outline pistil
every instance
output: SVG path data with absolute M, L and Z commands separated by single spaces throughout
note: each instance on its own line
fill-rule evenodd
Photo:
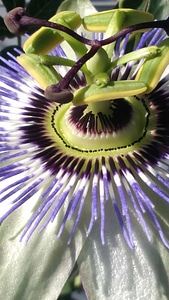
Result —
M 45 97 L 50 100 L 55 101 L 62 104 L 67 103 L 72 101 L 73 95 L 70 91 L 70 85 L 71 81 L 82 67 L 85 64 L 91 59 L 102 47 L 110 44 L 115 42 L 119 39 L 125 36 L 130 33 L 140 30 L 154 28 L 163 28 L 169 35 L 169 18 L 165 20 L 157 21 L 146 22 L 132 25 L 121 30 L 115 34 L 105 39 L 101 40 L 93 39 L 89 39 L 85 38 L 69 28 L 60 24 L 53 22 L 38 19 L 27 16 L 23 8 L 18 7 L 8 13 L 5 18 L 5 23 L 8 28 L 11 32 L 19 35 L 24 33 L 28 30 L 29 26 L 44 27 L 48 27 L 66 33 L 79 42 L 86 45 L 91 46 L 88 52 L 80 57 L 66 74 L 60 81 L 55 84 L 49 85 L 45 91 Z

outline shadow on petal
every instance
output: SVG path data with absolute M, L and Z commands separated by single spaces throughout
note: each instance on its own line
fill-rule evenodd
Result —
M 19 242 L 20 234 L 18 237 L 19 228 L 23 228 L 23 226 L 29 217 L 30 207 L 30 203 L 15 212 L 6 220 L 1 224 L 0 231 L 1 242 L 0 243 L 0 289 L 6 300 L 15 300 L 19 299 L 26 300 L 30 300 L 35 299 L 40 300 L 44 300 L 48 299 L 52 300 L 56 300 L 60 293 L 73 268 L 79 254 L 82 248 L 84 240 L 80 229 L 77 231 L 74 239 L 70 245 L 67 245 L 67 241 L 71 230 L 67 226 L 61 238 L 57 238 L 56 234 L 59 224 L 56 222 L 49 224 L 42 233 L 35 233 L 26 245 L 22 242 Z
M 117 221 L 109 204 L 107 202 L 106 212 L 105 245 L 101 247 L 100 240 L 100 234 L 99 221 L 95 224 L 94 228 L 86 242 L 84 247 L 78 259 L 78 263 L 83 284 L 87 295 L 90 300 L 98 299 L 99 300 L 103 299 L 112 300 L 120 299 L 123 300 L 129 299 L 133 300 L 138 299 L 168 299 L 169 291 L 169 273 L 168 271 L 169 255 L 168 251 L 155 234 L 156 234 L 152 226 L 150 229 L 152 240 L 148 241 L 140 225 L 134 216 L 132 216 L 133 238 L 135 246 L 134 250 L 129 249 L 120 231 Z

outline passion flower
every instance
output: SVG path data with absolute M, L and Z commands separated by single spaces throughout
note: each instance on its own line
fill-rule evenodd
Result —
M 1 85 L 0 89 L 1 105 L 1 180 L 3 184 L 0 194 L 1 222 L 4 226 L 14 213 L 31 202 L 34 206 L 28 221 L 24 222 L 20 239 L 30 243 L 36 232 L 48 232 L 51 223 L 58 237 L 66 243 L 71 244 L 80 230 L 82 240 L 80 250 L 86 238 L 90 240 L 95 229 L 99 228 L 100 240 L 96 239 L 95 244 L 108 245 L 110 236 L 107 237 L 107 220 L 109 220 L 109 235 L 112 227 L 112 234 L 116 237 L 117 220 L 128 246 L 133 249 L 137 243 L 134 225 L 141 226 L 151 245 L 155 231 L 165 246 L 169 249 L 167 226 L 168 222 L 169 182 L 168 174 L 169 136 L 168 118 L 169 114 L 169 76 L 166 71 L 169 51 L 166 29 L 168 21 L 152 21 L 132 25 L 112 34 L 110 28 L 100 34 L 93 32 L 92 39 L 79 35 L 75 31 L 70 38 L 70 31 L 57 24 L 58 29 L 69 35 L 65 43 L 60 42 L 48 55 L 32 53 L 23 54 L 16 49 L 18 60 L 8 52 L 9 59 L 0 58 L 5 67 L 0 67 Z M 33 21 L 26 16 L 27 23 L 23 26 L 25 14 L 21 13 L 19 19 L 12 13 L 9 18 L 21 33 Z M 156 68 L 158 61 L 161 65 L 154 75 L 148 66 L 151 61 L 151 68 Z M 68 56 L 67 43 L 71 48 L 71 52 L 75 52 L 74 56 Z M 145 32 L 141 30 L 146 28 L 155 28 Z M 39 25 L 45 26 L 45 22 L 39 21 Z M 45 237 L 38 234 L 38 240 Z M 80 43 L 81 49 L 75 51 Z M 150 70 L 150 74 L 146 74 L 145 70 Z M 68 234 L 62 238 L 66 230 Z

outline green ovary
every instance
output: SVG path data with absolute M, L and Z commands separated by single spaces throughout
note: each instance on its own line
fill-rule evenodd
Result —
M 113 130 L 113 126 L 106 131 L 99 119 L 98 114 L 101 113 L 105 116 L 113 116 L 114 108 L 114 101 L 109 101 L 96 103 L 84 106 L 83 114 L 79 115 L 79 119 L 78 119 L 76 110 L 76 118 L 74 118 L 74 110 L 78 108 L 69 103 L 65 105 L 59 106 L 54 110 L 50 111 L 47 122 L 49 125 L 49 118 L 52 126 L 50 129 L 50 136 L 57 147 L 64 148 L 64 152 L 68 147 L 68 151 L 72 153 L 76 152 L 77 155 L 82 155 L 89 152 L 91 157 L 97 155 L 97 152 L 101 152 L 113 155 L 118 155 L 127 153 L 130 151 L 138 150 L 139 148 L 150 140 L 155 124 L 153 116 L 151 116 L 149 108 L 145 100 L 137 97 L 130 97 L 122 100 L 130 107 L 130 116 L 125 125 L 121 126 L 120 122 L 123 122 L 123 114 L 125 118 L 128 111 L 123 111 L 121 116 L 119 114 L 119 126 Z M 97 118 L 97 131 L 94 125 L 92 131 L 89 123 L 91 119 L 87 120 L 85 127 L 80 127 L 80 119 L 90 112 L 93 112 L 95 123 Z M 116 99 L 116 104 L 118 105 L 117 101 L 121 99 Z

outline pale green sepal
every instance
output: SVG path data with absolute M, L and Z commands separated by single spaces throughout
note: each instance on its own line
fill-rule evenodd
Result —
M 133 234 L 133 240 L 136 247 L 132 250 L 129 248 L 125 241 L 115 214 L 110 202 L 106 202 L 105 219 L 105 244 L 101 246 L 100 237 L 100 220 L 98 220 L 89 236 L 81 253 L 78 259 L 78 264 L 80 271 L 82 281 L 88 300 L 130 300 L 145 300 L 149 299 L 154 300 L 168 300 L 169 290 L 169 250 L 165 248 L 165 247 L 160 240 L 156 229 L 150 225 L 150 231 L 152 239 L 149 242 L 146 236 L 136 217 L 132 214 L 131 219 Z
M 73 223 L 70 221 L 71 225 L 66 227 L 61 237 L 57 238 L 58 229 L 62 218 L 49 224 L 44 230 L 43 232 L 39 233 L 38 229 L 33 235 L 26 246 L 23 239 L 22 243 L 19 240 L 21 232 L 32 214 L 31 212 L 34 204 L 38 200 L 34 198 L 32 203 L 30 198 L 25 205 L 11 215 L 0 225 L 0 293 L 3 299 L 8 300 L 55 300 L 58 298 L 65 283 L 68 278 L 85 241 L 86 236 L 81 231 L 79 226 L 70 245 L 67 245 L 71 228 Z
M 114 15 L 117 11 L 125 14 L 125 19 L 122 28 L 139 23 L 152 21 L 154 18 L 152 14 L 137 10 L 129 9 L 125 8 L 127 9 L 116 9 L 100 12 L 96 14 L 91 14 L 83 19 L 83 26 L 88 30 L 95 32 L 105 32 L 107 29 L 107 27 L 111 20 Z
M 110 82 L 104 86 L 103 84 L 101 85 L 93 84 L 80 89 L 76 91 L 75 91 L 74 95 L 73 104 L 76 105 L 83 105 L 89 103 L 95 103 L 103 101 L 111 100 L 126 97 L 132 96 L 144 93 L 145 92 L 147 88 L 145 83 L 132 80 L 128 80 L 122 81 L 124 80 L 120 81 L 116 81 Z M 101 83 L 101 78 L 100 81 Z

